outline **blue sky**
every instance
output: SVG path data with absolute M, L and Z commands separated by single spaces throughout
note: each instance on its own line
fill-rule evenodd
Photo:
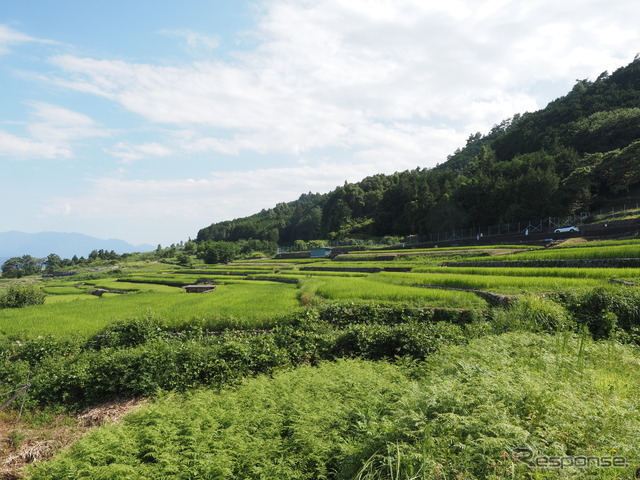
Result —
M 536 110 L 569 91 L 577 79 L 591 78 L 628 64 L 640 50 L 640 3 L 620 0 L 446 0 L 278 0 L 256 1 L 179 0 L 33 0 L 4 2 L 0 11 L 0 180 L 0 230 L 79 232 L 101 238 L 118 238 L 134 243 L 169 244 L 195 237 L 199 229 L 214 222 L 246 216 L 309 191 L 321 193 L 368 176 L 441 163 L 474 132 L 487 133 L 493 125 L 517 113 Z

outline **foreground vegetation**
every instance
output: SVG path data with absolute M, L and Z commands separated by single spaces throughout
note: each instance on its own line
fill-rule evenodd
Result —
M 640 367 L 636 350 L 610 343 L 594 343 L 582 337 L 515 333 L 472 340 L 463 347 L 447 347 L 424 363 L 400 366 L 356 360 L 341 361 L 258 378 L 223 392 L 199 391 L 188 396 L 165 396 L 154 405 L 126 418 L 122 424 L 100 429 L 76 444 L 73 448 L 36 472 L 34 479 L 65 478 L 180 478 L 242 478 L 353 479 L 538 478 L 536 472 L 516 454 L 526 447 L 537 455 L 562 458 L 566 465 L 555 478 L 620 478 L 633 470 L 639 441 L 640 401 L 638 395 Z M 568 466 L 570 457 L 615 458 L 630 464 L 616 468 Z
M 611 259 L 635 246 L 632 240 L 619 243 L 531 249 L 485 246 L 480 249 L 415 249 L 410 253 L 376 251 L 344 253 L 337 259 L 247 260 L 186 268 L 173 263 L 125 262 L 102 271 L 78 271 L 72 276 L 21 279 L 0 285 L 4 308 L 0 308 L 0 392 L 10 392 L 29 382 L 29 389 L 12 404 L 13 415 L 26 415 L 8 436 L 6 450 L 28 459 L 21 449 L 34 448 L 21 432 L 33 430 L 35 420 L 56 414 L 71 419 L 83 410 L 109 402 L 152 401 L 117 424 L 102 426 L 47 463 L 36 464 L 28 473 L 35 479 L 237 478 L 418 479 L 594 478 L 628 478 L 638 465 L 639 419 L 640 268 L 538 267 L 539 257 L 557 255 L 570 260 L 590 250 Z M 182 285 L 215 283 L 214 292 L 189 295 Z M 500 261 L 500 266 L 482 267 L 473 257 Z

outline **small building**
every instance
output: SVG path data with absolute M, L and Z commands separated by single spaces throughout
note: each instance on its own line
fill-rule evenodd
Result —
M 315 248 L 310 250 L 310 258 L 326 258 L 330 256 L 332 250 L 329 248 Z
M 181 287 L 184 288 L 187 293 L 205 293 L 210 292 L 215 290 L 216 286 L 216 285 L 209 284 L 206 284 L 202 285 L 189 285 Z

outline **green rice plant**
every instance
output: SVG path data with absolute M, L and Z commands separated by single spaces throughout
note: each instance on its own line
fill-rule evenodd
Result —
M 571 248 L 588 248 L 593 247 L 612 246 L 631 245 L 635 245 L 640 246 L 640 239 L 620 239 L 618 240 L 610 240 L 592 241 L 581 243 L 562 243 L 554 247 L 554 249 Z
M 42 288 L 44 292 L 49 295 L 66 295 L 73 294 L 77 295 L 78 294 L 87 293 L 87 287 L 63 286 L 47 286 Z
M 290 283 L 294 284 L 299 282 L 300 276 L 285 274 L 259 274 L 257 275 L 249 275 L 245 278 L 248 280 L 273 281 L 274 282 Z
M 272 259 L 262 259 L 249 261 L 245 260 L 237 260 L 229 263 L 229 265 L 251 266 L 256 265 L 266 265 L 283 266 L 285 267 L 312 262 L 314 261 L 314 259 L 306 258 L 293 258 L 279 259 L 276 258 Z
M 448 274 L 452 273 L 478 275 L 536 277 L 551 277 L 584 278 L 609 280 L 611 279 L 640 280 L 640 268 L 601 268 L 555 267 L 512 267 L 507 266 L 503 267 L 416 267 L 412 269 L 412 273 L 431 273 Z
M 196 283 L 201 276 L 195 275 L 183 275 L 165 274 L 149 273 L 151 274 L 137 275 L 127 275 L 121 279 L 125 282 L 134 283 L 153 284 L 173 286 L 182 286 Z
M 106 279 L 91 282 L 91 285 L 96 288 L 119 291 L 138 292 L 144 291 L 145 292 L 173 293 L 177 292 L 175 287 L 159 284 L 142 284 L 137 282 L 117 281 Z
M 486 308 L 486 302 L 472 293 L 425 289 L 412 286 L 414 284 L 395 284 L 391 282 L 378 281 L 378 273 L 365 278 L 322 277 L 316 284 L 315 294 L 327 300 L 337 302 L 351 301 L 398 302 L 428 306 L 440 306 L 464 308 Z
M 45 298 L 45 305 L 48 305 L 60 303 L 65 303 L 79 301 L 84 301 L 97 300 L 100 298 L 97 296 L 85 293 L 83 294 L 76 294 L 54 295 L 50 295 Z
M 286 272 L 286 275 L 293 276 L 309 276 L 320 277 L 324 276 L 345 277 L 365 277 L 369 274 L 360 272 L 338 271 L 323 271 L 294 270 Z
M 276 269 L 267 267 L 261 268 L 249 268 L 232 266 L 224 268 L 221 267 L 196 270 L 191 269 L 182 271 L 175 271 L 171 274 L 184 274 L 192 276 L 195 275 L 238 275 L 242 276 L 273 273 Z
M 614 246 L 603 246 L 587 248 L 574 246 L 563 248 L 556 248 L 516 253 L 506 256 L 500 256 L 492 257 L 490 261 L 523 261 L 546 260 L 584 260 L 607 259 L 632 258 L 640 258 L 640 248 L 636 245 L 616 245 Z M 486 261 L 487 259 L 483 257 L 477 257 L 469 260 L 478 261 Z
M 124 277 L 115 284 L 113 288 L 117 290 L 117 285 L 122 281 L 136 284 L 163 285 L 175 287 L 201 283 L 204 281 L 224 284 L 237 283 L 250 277 L 263 276 L 267 276 L 275 278 L 280 277 L 279 273 L 271 274 L 273 273 L 264 274 L 260 272 L 252 275 L 248 275 L 244 273 L 238 275 L 222 274 L 213 272 L 211 273 L 189 274 L 163 274 L 135 275 Z
M 450 269 L 450 273 L 409 273 L 381 272 L 370 277 L 380 282 L 403 286 L 419 285 L 487 291 L 495 293 L 507 294 L 565 291 L 588 288 L 595 288 L 603 284 L 602 280 L 587 278 L 542 277 L 465 274 L 455 273 L 458 269 Z
M 431 253 L 413 253 L 365 256 L 349 255 L 340 256 L 330 265 L 334 266 L 338 264 L 343 267 L 370 267 L 374 266 L 387 267 L 404 267 L 409 268 L 421 265 L 438 265 L 445 261 L 461 261 L 470 258 L 475 258 L 480 254 L 478 250 L 470 251 L 448 251 L 435 251 Z M 387 259 L 381 258 L 386 256 L 391 258 Z
M 182 289 L 167 287 L 160 290 L 110 296 L 104 296 L 97 301 L 80 301 L 58 302 L 18 309 L 0 310 L 0 335 L 27 337 L 42 335 L 73 335 L 92 336 L 112 322 L 145 315 L 150 311 L 170 325 L 184 325 L 195 322 L 209 329 L 240 328 L 262 328 L 276 323 L 283 315 L 297 311 L 299 307 L 296 286 L 278 283 L 245 281 L 237 284 L 219 285 L 214 292 L 202 294 L 186 294 Z
M 141 284 L 158 285 L 165 285 L 173 287 L 190 285 L 205 282 L 209 282 L 217 284 L 222 284 L 239 283 L 247 278 L 243 276 L 217 275 L 213 274 L 203 274 L 199 275 L 177 275 L 173 276 L 169 275 L 164 275 L 152 277 L 147 276 L 129 277 L 125 277 L 123 280 Z

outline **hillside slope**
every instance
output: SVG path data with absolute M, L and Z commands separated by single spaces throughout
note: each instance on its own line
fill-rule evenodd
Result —
M 346 183 L 327 194 L 304 194 L 295 202 L 283 203 L 251 216 L 213 224 L 199 231 L 197 240 L 235 241 L 253 239 L 283 244 L 322 238 L 341 239 L 346 237 L 424 234 L 449 229 L 466 228 L 547 217 L 561 217 L 635 199 L 640 179 L 640 57 L 611 74 L 604 72 L 594 81 L 579 80 L 569 94 L 550 103 L 545 109 L 532 113 L 517 114 L 497 125 L 486 135 L 478 133 L 470 136 L 465 147 L 450 155 L 444 163 L 432 169 L 419 169 L 386 175 L 375 175 L 353 184 Z

